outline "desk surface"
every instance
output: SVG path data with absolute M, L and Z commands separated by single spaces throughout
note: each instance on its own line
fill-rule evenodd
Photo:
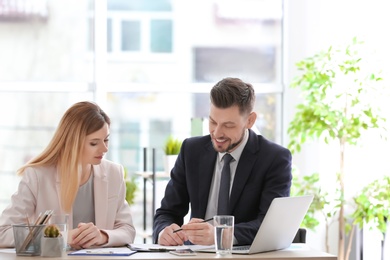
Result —
M 287 259 L 300 260 L 337 260 L 337 256 L 311 249 L 304 244 L 295 244 L 297 245 L 284 250 L 248 255 L 237 255 L 235 254 L 224 257 L 217 256 L 216 254 L 210 253 L 199 253 L 195 256 L 176 256 L 169 253 L 160 253 L 156 252 L 150 253 L 143 253 L 139 252 L 132 255 L 124 257 L 100 256 L 65 256 L 61 259 L 72 259 L 76 260 L 85 259 L 127 259 L 138 260 L 161 259 L 163 260 L 170 259 L 174 260 L 179 258 L 193 260 L 199 260 L 217 258 L 227 258 L 231 260 L 238 259 L 253 259 L 276 260 L 283 260 Z M 0 260 L 19 260 L 58 259 L 60 258 L 34 257 L 28 257 L 18 256 L 14 253 L 10 253 L 0 249 Z

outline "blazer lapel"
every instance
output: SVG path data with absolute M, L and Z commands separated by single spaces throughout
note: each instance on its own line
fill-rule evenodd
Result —
M 205 215 L 207 207 L 210 189 L 212 180 L 214 173 L 215 162 L 217 154 L 212 145 L 211 141 L 205 145 L 205 151 L 201 152 L 202 154 L 200 161 L 201 163 L 199 176 L 198 180 L 199 194 L 198 192 L 200 204 L 198 208 L 200 209 L 200 215 Z
M 108 207 L 107 202 L 108 204 L 108 180 L 102 165 L 96 165 L 98 166 L 93 166 L 94 176 L 94 192 L 95 214 L 95 219 L 96 223 L 95 224 L 96 226 L 105 227 L 107 221 L 105 212 L 107 212 Z
M 243 190 L 248 179 L 252 171 L 251 170 L 256 161 L 257 157 L 256 154 L 259 149 L 258 144 L 257 135 L 253 131 L 249 129 L 249 136 L 248 141 L 242 153 L 238 163 L 232 188 L 230 198 L 230 209 L 234 208 L 238 200 L 240 195 Z

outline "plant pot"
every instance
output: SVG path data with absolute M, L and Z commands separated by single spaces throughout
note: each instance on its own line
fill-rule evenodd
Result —
M 174 166 L 175 163 L 178 156 L 179 155 L 165 155 L 164 168 L 166 173 L 169 174 L 170 174 L 170 172 Z
M 64 242 L 63 237 L 42 237 L 41 240 L 41 256 L 48 257 L 61 257 L 63 252 L 64 252 Z

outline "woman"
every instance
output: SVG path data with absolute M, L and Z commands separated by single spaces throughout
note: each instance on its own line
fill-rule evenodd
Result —
M 69 227 L 68 241 L 69 245 L 76 249 L 94 247 L 121 246 L 134 241 L 135 233 L 129 206 L 125 200 L 124 167 L 102 158 L 108 150 L 110 119 L 100 107 L 90 102 L 79 102 L 70 107 L 63 116 L 51 141 L 44 151 L 18 170 L 18 174 L 22 175 L 18 190 L 11 198 L 11 203 L 3 212 L 0 218 L 0 247 L 14 247 L 12 224 L 26 223 L 26 216 L 35 220 L 42 211 L 53 210 L 55 214 L 69 214 Z

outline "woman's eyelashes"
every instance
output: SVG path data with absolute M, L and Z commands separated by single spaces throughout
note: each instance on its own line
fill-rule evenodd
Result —
M 90 144 L 91 146 L 95 146 L 98 145 L 98 142 L 91 142 Z M 103 141 L 106 145 L 109 141 L 109 139 L 104 139 Z

